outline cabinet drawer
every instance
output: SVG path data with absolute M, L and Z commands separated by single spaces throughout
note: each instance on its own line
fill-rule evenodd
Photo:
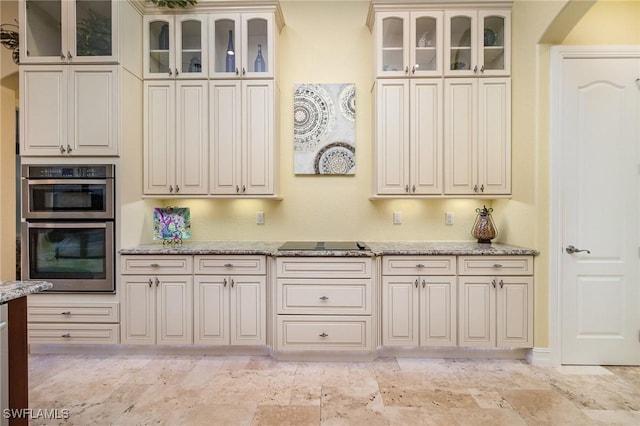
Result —
M 36 302 L 28 304 L 28 321 L 32 323 L 37 322 L 60 323 L 119 323 L 119 304 L 115 302 L 105 303 L 40 303 Z
M 370 317 L 340 317 L 318 316 L 291 316 L 279 315 L 278 319 L 279 341 L 278 340 L 279 349 L 316 350 L 339 350 L 370 349 L 371 343 L 371 322 Z
M 458 275 L 533 275 L 533 256 L 462 256 L 458 258 Z
M 382 266 L 383 275 L 456 275 L 456 256 L 384 256 Z
M 121 256 L 121 274 L 127 274 L 191 274 L 193 269 L 193 256 L 174 256 L 169 255 L 165 256 Z
M 238 274 L 249 275 L 262 275 L 266 274 L 266 256 L 213 256 L 197 255 L 194 262 L 195 274 L 220 275 Z
M 72 344 L 115 344 L 119 343 L 119 324 L 35 324 L 33 323 L 28 325 L 28 339 L 30 344 L 44 343 L 51 344 L 61 343 Z
M 280 257 L 276 261 L 277 276 L 283 278 L 310 278 L 314 277 L 321 278 L 371 278 L 372 262 L 370 258 L 338 258 L 334 257 L 312 258 L 286 258 Z
M 364 315 L 371 314 L 372 294 L 372 279 L 351 279 L 347 280 L 329 279 L 277 279 L 277 308 L 279 314 L 330 314 L 353 315 Z

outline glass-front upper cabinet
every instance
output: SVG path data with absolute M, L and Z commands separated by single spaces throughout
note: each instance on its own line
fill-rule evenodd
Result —
M 209 44 L 212 50 L 210 57 L 210 77 L 215 78 L 272 78 L 274 74 L 274 49 L 273 18 L 272 14 L 252 13 L 245 14 L 213 14 L 210 19 L 210 40 Z
M 510 11 L 498 11 L 482 10 L 480 11 L 449 11 L 445 13 L 445 34 L 446 38 L 445 75 L 505 76 L 510 74 Z
M 72 63 L 76 64 L 89 63 L 113 63 L 118 61 L 118 1 L 104 0 L 25 0 L 20 2 L 20 64 L 39 63 Z
M 156 78 L 169 79 L 173 78 L 184 79 L 206 78 L 208 67 L 206 26 L 207 20 L 206 16 L 194 15 L 168 16 L 164 15 L 150 16 L 145 16 L 143 42 L 145 47 L 144 66 L 144 78 Z
M 387 12 L 376 14 L 376 76 L 381 77 L 430 76 L 442 74 L 442 48 L 443 44 L 442 31 L 442 12 L 403 12 L 399 13 Z

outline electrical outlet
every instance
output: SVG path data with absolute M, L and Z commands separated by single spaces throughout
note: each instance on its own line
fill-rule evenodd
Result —
M 256 213 L 256 224 L 261 225 L 265 224 L 264 223 L 264 212 L 259 211 L 259 212 Z
M 445 212 L 445 225 L 453 225 L 454 223 L 454 213 L 452 212 Z
M 393 214 L 393 224 L 401 224 L 402 222 L 402 216 L 401 212 L 394 211 Z

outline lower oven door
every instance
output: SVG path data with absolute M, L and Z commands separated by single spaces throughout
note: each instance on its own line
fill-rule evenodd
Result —
M 22 252 L 22 279 L 48 281 L 54 284 L 48 292 L 74 292 L 78 293 L 93 292 L 115 293 L 114 268 L 114 233 L 113 222 L 108 221 L 90 222 L 22 222 L 22 240 L 24 245 Z

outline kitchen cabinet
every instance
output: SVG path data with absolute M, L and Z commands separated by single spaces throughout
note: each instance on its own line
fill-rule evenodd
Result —
M 276 95 L 273 80 L 213 80 L 209 82 L 210 144 L 211 148 L 210 193 L 215 196 L 274 196 L 276 189 L 275 185 L 277 172 L 275 143 L 276 137 Z
M 118 154 L 119 132 L 120 72 L 117 65 L 85 65 L 73 66 L 51 65 L 20 66 L 20 139 L 21 155 L 78 156 L 110 156 Z
M 144 82 L 144 179 L 144 194 L 149 195 L 202 195 L 208 193 L 209 155 L 208 101 L 207 82 L 194 80 L 175 81 L 163 80 L 153 80 Z
M 24 0 L 19 2 L 20 35 L 20 64 L 46 63 L 51 64 L 108 63 L 117 63 L 119 58 L 119 1 L 105 0 L 79 0 L 75 1 L 57 0 Z
M 121 259 L 122 273 L 120 285 L 123 309 L 121 343 L 126 344 L 193 344 L 193 295 L 192 256 L 123 256 Z
M 210 15 L 210 28 L 209 45 L 211 52 L 209 65 L 211 77 L 224 79 L 237 78 L 274 78 L 275 66 L 274 17 L 272 13 L 216 13 Z
M 450 195 L 506 195 L 511 193 L 511 82 L 509 78 L 445 78 L 444 151 L 444 193 Z
M 266 260 L 265 256 L 195 256 L 194 307 L 194 343 L 213 345 L 266 345 Z
M 457 345 L 456 332 L 457 320 L 456 273 L 456 258 L 452 256 L 383 256 L 382 267 L 382 346 L 453 346 Z
M 445 43 L 444 68 L 446 76 L 506 76 L 510 74 L 510 25 L 511 13 L 510 9 L 481 9 L 477 10 L 446 10 L 444 14 L 445 26 Z
M 178 14 L 176 15 L 148 15 L 144 17 L 143 43 L 144 47 L 143 75 L 145 79 L 183 79 L 206 78 L 208 73 L 207 25 L 208 17 L 204 14 Z
M 472 256 L 459 258 L 458 268 L 459 304 L 459 346 L 492 346 L 529 348 L 533 346 L 533 258 L 529 256 L 480 258 Z

